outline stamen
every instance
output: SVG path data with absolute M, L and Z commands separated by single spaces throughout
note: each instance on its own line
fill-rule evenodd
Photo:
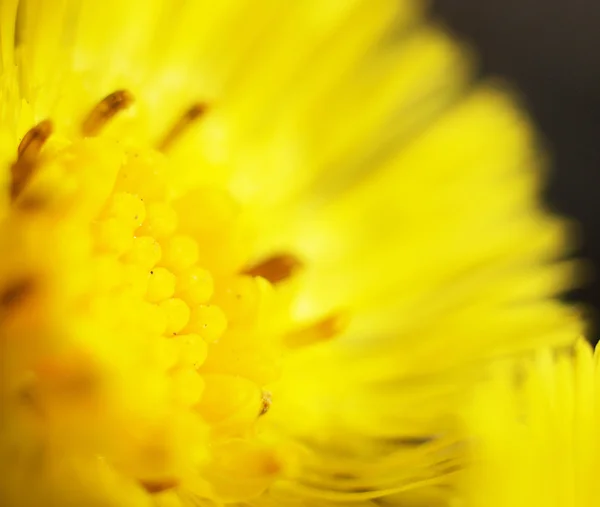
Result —
M 39 417 L 44 417 L 44 411 L 40 402 L 39 397 L 35 384 L 31 380 L 24 385 L 16 392 L 16 396 L 19 403 L 24 407 L 30 410 Z
M 272 396 L 271 392 L 263 390 L 262 393 L 262 403 L 261 410 L 259 414 L 259 417 L 265 415 L 269 410 L 271 406 L 272 402 Z
M 80 356 L 70 356 L 68 357 L 54 357 L 46 358 L 39 363 L 33 370 L 37 377 L 45 386 L 52 389 L 55 395 L 60 396 L 62 399 L 77 403 L 91 400 L 100 392 L 101 386 L 101 380 L 98 374 L 94 371 L 93 364 L 87 358 Z
M 105 126 L 117 113 L 126 109 L 131 106 L 134 101 L 133 95 L 128 90 L 119 90 L 112 93 L 106 97 L 95 106 L 84 121 L 81 128 L 82 135 L 90 137 L 98 135 Z
M 207 105 L 203 103 L 196 103 L 190 107 L 165 135 L 162 140 L 158 143 L 157 148 L 160 151 L 165 152 L 169 150 L 172 146 L 194 122 L 204 114 L 207 109 Z
M 259 263 L 244 270 L 244 274 L 255 276 L 260 276 L 275 284 L 290 278 L 295 272 L 303 266 L 302 262 L 297 257 L 286 253 L 273 256 Z
M 337 313 L 323 318 L 305 327 L 295 331 L 287 335 L 284 340 L 285 344 L 291 348 L 297 348 L 314 344 L 320 342 L 326 341 L 338 335 L 345 330 L 349 322 L 349 316 L 345 313 Z
M 140 481 L 139 483 L 148 493 L 153 494 L 157 494 L 174 488 L 178 486 L 178 481 L 174 479 L 167 479 L 163 480 L 158 480 L 154 481 L 150 480 L 146 481 Z
M 53 123 L 49 120 L 44 120 L 29 130 L 25 135 L 19 145 L 17 152 L 18 156 L 17 161 L 11 166 L 11 174 L 12 178 L 10 191 L 11 197 L 14 200 L 19 196 L 34 172 L 41 150 L 53 131 Z
M 44 120 L 32 128 L 25 134 L 18 147 L 18 157 L 19 161 L 23 159 L 37 157 L 43 145 L 51 134 L 53 130 L 53 126 L 51 120 Z
M 404 436 L 388 440 L 393 447 L 412 447 L 423 446 L 432 442 L 435 441 L 437 437 L 433 436 Z
M 0 307 L 7 308 L 13 307 L 20 302 L 32 292 L 34 287 L 34 282 L 30 279 L 22 279 L 10 285 L 0 293 Z

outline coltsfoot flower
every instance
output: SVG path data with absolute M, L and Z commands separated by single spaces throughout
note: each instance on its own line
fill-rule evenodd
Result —
M 471 59 L 445 32 L 424 22 L 420 3 L 408 0 L 272 1 L 1 0 L 0 9 L 0 196 L 0 503 L 7 506 L 286 505 L 391 505 L 413 501 L 443 501 L 449 497 L 446 479 L 463 466 L 463 430 L 453 408 L 484 360 L 541 345 L 565 345 L 579 333 L 579 321 L 552 297 L 570 283 L 572 267 L 557 263 L 566 243 L 565 227 L 536 205 L 539 159 L 528 123 L 502 89 L 489 84 L 471 86 Z

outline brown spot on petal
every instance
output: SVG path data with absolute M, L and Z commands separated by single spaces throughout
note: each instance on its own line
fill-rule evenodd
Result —
M 350 319 L 347 313 L 340 312 L 325 317 L 292 332 L 287 335 L 284 339 L 284 344 L 291 348 L 298 348 L 329 340 L 341 334 L 347 327 Z
M 162 479 L 160 480 L 149 480 L 139 481 L 139 483 L 148 493 L 152 494 L 156 494 L 164 492 L 177 487 L 179 482 L 175 479 Z
M 207 109 L 207 105 L 203 103 L 195 103 L 185 111 L 185 113 L 180 117 L 157 145 L 157 149 L 163 152 L 168 151 L 173 145 L 185 132 L 194 122 L 204 115 Z
M 284 253 L 272 256 L 244 270 L 244 274 L 252 276 L 260 276 L 266 279 L 270 282 L 274 284 L 284 281 L 292 276 L 298 270 L 303 266 L 302 262 L 296 257 L 290 254 Z

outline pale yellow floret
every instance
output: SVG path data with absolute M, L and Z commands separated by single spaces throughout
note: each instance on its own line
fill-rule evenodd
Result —
M 473 452 L 474 465 L 465 479 L 467 505 L 480 506 L 524 506 L 589 507 L 596 505 L 600 489 L 595 476 L 600 465 L 600 441 L 598 437 L 598 395 L 599 379 L 598 354 L 582 339 L 572 348 L 560 350 L 543 349 L 530 358 L 498 365 L 487 383 L 480 388 L 475 398 L 469 420 L 474 439 Z
M 421 2 L 410 0 L 227 0 L 219 2 L 200 0 L 2 0 L 0 4 L 0 186 L 0 387 L 0 504 L 12 507 L 148 506 L 327 507 L 343 506 L 446 505 L 457 497 L 475 431 L 457 409 L 470 403 L 471 384 L 485 374 L 489 361 L 540 346 L 568 346 L 581 329 L 579 319 L 553 298 L 572 284 L 576 271 L 570 263 L 557 263 L 570 241 L 564 225 L 541 210 L 535 201 L 541 164 L 530 125 L 500 85 L 471 85 L 471 58 L 444 30 L 423 22 Z M 509 399 L 507 392 L 496 388 L 500 401 Z

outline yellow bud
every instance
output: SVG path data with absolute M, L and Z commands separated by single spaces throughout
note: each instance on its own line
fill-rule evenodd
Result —
M 130 249 L 124 257 L 125 262 L 136 264 L 148 270 L 155 266 L 161 257 L 161 248 L 157 241 L 153 237 L 147 236 L 140 236 L 134 238 Z
M 208 301 L 212 295 L 213 291 L 213 280 L 210 272 L 199 267 L 193 267 L 179 275 L 177 279 L 176 291 L 178 296 L 183 299 L 191 306 L 199 305 Z
M 190 317 L 190 309 L 183 300 L 176 298 L 170 298 L 160 303 L 160 308 L 164 310 L 167 318 L 167 323 L 165 331 L 166 334 L 172 334 L 177 333 L 186 326 Z
M 199 305 L 192 309 L 188 324 L 186 327 L 186 332 L 196 333 L 209 343 L 217 341 L 223 334 L 227 328 L 227 318 L 220 308 L 214 305 Z
M 194 239 L 188 236 L 179 235 L 181 236 L 175 236 L 165 241 L 163 245 L 163 254 L 161 264 L 176 273 L 186 270 L 195 264 L 198 259 L 198 246 Z
M 165 198 L 167 187 L 165 177 L 166 163 L 164 155 L 158 152 L 153 151 L 133 152 L 120 170 L 115 186 L 117 191 L 121 191 L 130 192 L 138 195 L 145 201 L 157 201 Z
M 143 225 L 140 230 L 140 234 L 149 235 L 159 239 L 173 234 L 177 226 L 178 219 L 177 214 L 173 208 L 166 203 L 162 202 L 151 202 L 146 207 L 146 218 Z
M 104 214 L 107 217 L 112 217 L 124 221 L 127 225 L 133 229 L 138 228 L 144 221 L 146 214 L 144 203 L 139 196 L 125 192 L 118 192 L 113 195 Z
M 151 302 L 159 302 L 171 297 L 175 291 L 176 279 L 174 275 L 165 268 L 157 267 L 151 270 L 150 273 L 146 295 L 146 299 Z

